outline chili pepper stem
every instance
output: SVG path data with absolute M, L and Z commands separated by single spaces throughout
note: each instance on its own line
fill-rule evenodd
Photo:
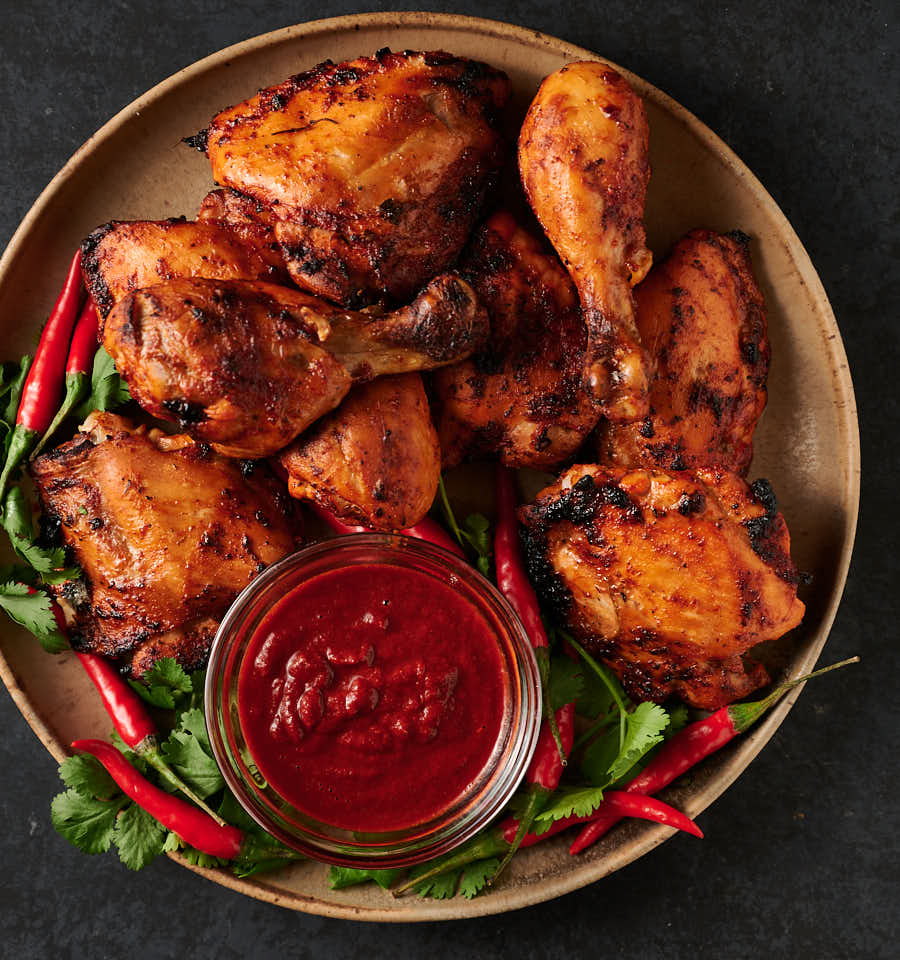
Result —
M 16 424 L 13 431 L 5 465 L 0 473 L 0 502 L 2 502 L 10 477 L 13 472 L 28 455 L 39 435 L 37 431 L 26 428 L 20 424 Z
M 550 701 L 549 690 L 550 662 L 549 651 L 548 647 L 536 647 L 534 651 L 540 677 L 542 694 L 542 707 L 543 717 L 547 723 L 558 752 L 561 764 L 565 767 L 568 760 L 559 730 L 555 712 Z
M 156 743 L 151 740 L 146 747 L 139 746 L 136 751 L 145 760 L 157 771 L 164 783 L 181 793 L 199 807 L 221 826 L 225 826 L 226 822 L 180 778 L 163 758 Z
M 50 425 L 35 447 L 30 456 L 32 460 L 37 457 L 62 423 L 82 401 L 89 392 L 90 378 L 87 374 L 82 373 L 66 374 L 66 394 L 62 404 Z
M 798 678 L 784 683 L 775 688 L 770 694 L 761 700 L 750 703 L 740 703 L 731 705 L 727 708 L 729 716 L 737 733 L 745 732 L 756 720 L 772 706 L 789 690 L 811 679 L 860 661 L 858 655 L 816 670 Z
M 505 839 L 500 828 L 496 827 L 474 838 L 454 853 L 440 860 L 432 869 L 407 880 L 400 886 L 391 890 L 393 896 L 398 897 L 420 883 L 451 871 L 460 869 L 472 863 L 505 854 L 510 845 Z
M 491 884 L 495 882 L 518 850 L 523 840 L 531 829 L 537 815 L 545 806 L 552 791 L 537 784 L 531 784 L 528 789 L 526 806 L 519 819 L 519 824 L 514 837 L 495 872 L 487 883 Z

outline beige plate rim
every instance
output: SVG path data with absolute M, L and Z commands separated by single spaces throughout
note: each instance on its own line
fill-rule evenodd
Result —
M 291 39 L 351 31 L 359 26 L 465 30 L 540 48 L 550 47 L 572 60 L 602 58 L 597 54 L 541 32 L 498 21 L 452 14 L 420 12 L 388 12 L 341 16 L 299 24 L 263 34 L 218 51 L 177 72 L 122 109 L 79 148 L 38 197 L 13 236 L 0 261 L 0 278 L 5 276 L 30 230 L 83 161 L 99 144 L 111 138 L 129 119 L 170 90 L 233 58 Z M 469 918 L 505 912 L 545 901 L 585 886 L 639 858 L 673 834 L 669 828 L 649 825 L 603 861 L 577 863 L 562 877 L 461 902 L 456 910 L 436 909 L 426 901 L 408 901 L 408 906 L 391 910 L 364 908 L 286 892 L 262 879 L 241 880 L 224 871 L 213 871 L 192 867 L 182 858 L 174 857 L 185 866 L 222 885 L 266 902 L 321 916 L 379 922 L 402 922 Z M 839 561 L 835 585 L 816 638 L 796 667 L 797 672 L 810 669 L 818 658 L 833 623 L 849 569 L 858 516 L 860 473 L 860 447 L 854 392 L 841 337 L 824 288 L 795 231 L 761 183 L 727 145 L 687 109 L 630 71 L 614 64 L 643 95 L 678 119 L 691 135 L 703 141 L 779 221 L 783 237 L 820 312 L 836 337 L 832 345 L 838 359 L 837 382 L 847 405 L 849 429 L 846 440 L 849 463 L 844 548 Z M 696 816 L 723 792 L 749 764 L 781 724 L 800 692 L 799 686 L 731 754 L 715 781 L 691 796 L 684 805 L 689 816 Z M 28 700 L 4 656 L 0 652 L 0 675 L 19 710 L 48 751 L 60 762 L 67 754 L 65 746 L 54 736 Z

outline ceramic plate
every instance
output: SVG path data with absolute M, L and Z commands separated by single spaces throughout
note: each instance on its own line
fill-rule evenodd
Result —
M 772 656 L 778 671 L 797 676 L 815 664 L 832 624 L 848 568 L 857 515 L 859 488 L 859 444 L 853 389 L 838 329 L 817 273 L 789 223 L 754 176 L 719 138 L 682 107 L 635 75 L 619 67 L 645 100 L 650 125 L 652 174 L 646 217 L 649 245 L 659 259 L 684 232 L 697 226 L 723 231 L 739 228 L 751 236 L 754 265 L 767 301 L 773 357 L 768 408 L 758 431 L 751 476 L 771 479 L 792 532 L 795 561 L 815 578 L 803 595 L 808 607 L 804 623 Z M 0 261 L 0 341 L 7 359 L 31 350 L 77 243 L 95 226 L 108 220 L 191 215 L 211 184 L 208 162 L 180 140 L 204 127 L 216 111 L 326 58 L 337 61 L 390 48 L 438 49 L 490 62 L 510 75 L 514 92 L 511 114 L 521 116 L 543 77 L 569 61 L 602 56 L 517 26 L 465 17 L 424 13 L 385 14 L 344 17 L 295 26 L 247 41 L 205 58 L 155 87 L 108 122 L 70 160 L 33 205 Z M 564 837 L 521 853 L 495 888 L 471 901 L 396 899 L 371 885 L 336 893 L 327 889 L 325 867 L 312 862 L 244 882 L 220 871 L 199 871 L 216 882 L 263 900 L 310 913 L 373 921 L 409 921 L 469 917 L 512 910 L 566 893 L 599 879 L 649 851 L 672 833 L 669 829 L 632 820 L 616 828 L 601 843 L 577 859 L 569 858 Z M 3 619 L 0 640 L 0 673 L 14 700 L 44 745 L 60 761 L 73 738 L 108 735 L 109 724 L 87 679 L 71 656 L 46 656 L 33 639 Z M 753 732 L 703 764 L 688 786 L 668 791 L 666 798 L 694 817 L 726 789 L 774 733 L 799 691 L 795 691 Z

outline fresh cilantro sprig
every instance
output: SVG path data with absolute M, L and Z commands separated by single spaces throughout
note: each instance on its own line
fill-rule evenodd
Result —
M 333 866 L 329 869 L 328 882 L 329 887 L 334 890 L 340 890 L 366 882 L 373 881 L 383 889 L 388 889 L 399 877 L 405 873 L 405 869 L 401 868 L 395 869 L 367 869 Z
M 0 519 L 0 524 L 7 533 L 13 548 L 18 556 L 27 562 L 39 575 L 44 583 L 59 584 L 80 576 L 81 570 L 76 565 L 67 565 L 65 551 L 62 547 L 49 548 L 37 544 L 31 507 L 20 486 L 12 486 L 6 494 Z
M 178 851 L 192 864 L 210 868 L 229 866 L 235 874 L 244 878 L 303 858 L 266 833 L 245 813 L 226 786 L 212 754 L 203 714 L 195 700 L 203 690 L 204 670 L 188 675 L 172 658 L 164 658 L 146 673 L 144 683 L 135 681 L 132 685 L 148 702 L 174 710 L 172 731 L 159 747 L 165 758 L 199 795 L 203 796 L 225 821 L 241 829 L 245 837 L 239 858 L 231 863 L 206 855 L 188 846 L 127 797 L 92 756 L 78 755 L 64 760 L 58 771 L 67 789 L 52 801 L 51 820 L 59 833 L 85 853 L 100 854 L 115 846 L 121 861 L 131 870 L 141 869 L 161 853 Z M 115 733 L 110 738 L 129 762 L 144 776 L 157 781 L 156 771 L 126 746 Z
M 413 891 L 421 898 L 449 899 L 459 894 L 470 900 L 482 891 L 493 876 L 500 864 L 499 858 L 493 857 L 480 860 L 459 868 L 424 879 L 413 887 Z M 410 871 L 410 878 L 429 872 L 435 867 L 435 860 L 421 865 Z M 447 855 L 448 859 L 454 857 L 452 853 Z
M 68 648 L 68 642 L 59 629 L 53 609 L 50 596 L 34 584 L 34 573 L 31 568 L 18 566 L 0 569 L 0 609 L 4 610 L 10 618 L 33 634 L 47 652 L 57 654 Z
M 113 410 L 131 400 L 131 396 L 126 383 L 117 372 L 113 359 L 102 345 L 95 354 L 92 368 L 91 393 L 77 409 L 75 415 L 78 420 L 84 420 L 91 412 Z
M 442 475 L 439 479 L 439 492 L 442 508 L 447 524 L 456 540 L 464 549 L 468 548 L 475 556 L 474 566 L 486 577 L 490 578 L 492 565 L 492 546 L 490 532 L 490 521 L 480 513 L 469 514 L 460 528 L 450 502 Z
M 157 708 L 173 710 L 192 694 L 194 687 L 193 680 L 174 658 L 164 658 L 157 661 L 145 672 L 141 681 L 130 680 L 129 684 L 144 701 Z
M 17 413 L 23 387 L 32 362 L 32 356 L 24 356 L 18 365 L 11 363 L 3 363 L 0 375 L 0 431 L 3 443 L 3 456 L 0 460 L 5 461 Z

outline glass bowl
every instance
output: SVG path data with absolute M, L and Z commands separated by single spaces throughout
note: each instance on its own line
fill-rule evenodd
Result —
M 334 538 L 310 545 L 268 568 L 238 596 L 223 619 L 212 646 L 205 690 L 206 715 L 212 749 L 226 782 L 246 811 L 261 827 L 287 845 L 311 858 L 339 865 L 378 868 L 408 866 L 444 854 L 469 839 L 502 812 L 526 772 L 539 734 L 541 694 L 539 673 L 530 641 L 515 612 L 491 583 L 457 556 L 428 542 L 399 535 L 367 533 Z M 275 604 L 296 587 L 321 574 L 353 564 L 385 564 L 408 568 L 432 577 L 462 594 L 485 620 L 496 639 L 503 670 L 505 708 L 497 741 L 486 765 L 468 788 L 432 819 L 398 831 L 360 834 L 317 820 L 293 806 L 268 783 L 254 761 L 241 728 L 238 706 L 238 682 L 242 661 L 256 629 Z

